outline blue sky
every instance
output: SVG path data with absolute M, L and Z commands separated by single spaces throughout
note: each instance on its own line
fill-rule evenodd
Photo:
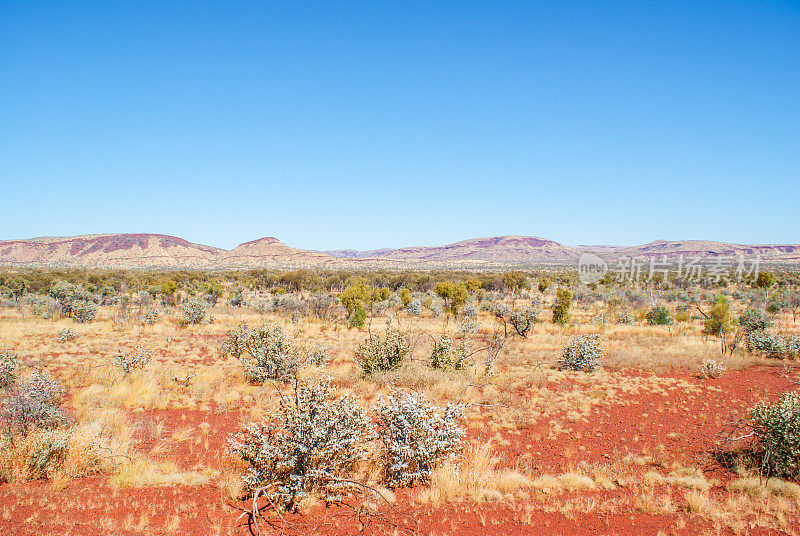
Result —
M 472 237 L 517 234 L 542 236 L 567 244 L 636 244 L 658 239 L 706 239 L 751 243 L 800 243 L 800 4 L 796 2 L 369 2 L 202 2 L 26 3 L 9 1 L 0 6 L 0 239 L 110 232 L 159 232 L 226 248 L 263 236 L 275 236 L 293 247 L 323 249 L 442 244 Z

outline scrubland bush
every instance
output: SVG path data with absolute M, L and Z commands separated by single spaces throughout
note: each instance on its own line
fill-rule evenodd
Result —
M 645 317 L 649 325 L 669 325 L 673 323 L 673 318 L 668 308 L 664 305 L 652 307 L 647 313 Z
M 633 316 L 629 311 L 625 310 L 626 311 L 621 311 L 617 313 L 616 318 L 617 323 L 627 325 L 633 324 L 634 320 Z
M 461 422 L 463 409 L 461 405 L 449 404 L 444 408 L 432 406 L 418 393 L 393 390 L 389 397 L 381 397 L 373 408 L 377 418 L 377 430 L 384 447 L 385 464 L 384 471 L 384 482 L 391 487 L 409 486 L 419 482 L 427 482 L 434 468 L 460 453 L 465 432 Z
M 149 364 L 152 359 L 152 351 L 139 347 L 129 350 L 119 348 L 114 360 L 115 363 L 124 374 L 129 374 L 137 370 L 143 370 Z
M 327 379 L 310 382 L 295 381 L 292 394 L 281 398 L 276 420 L 250 424 L 228 441 L 228 450 L 248 464 L 248 471 L 244 478 L 245 491 L 252 494 L 259 490 L 274 504 L 286 510 L 294 510 L 304 498 L 315 497 L 330 503 L 339 500 L 353 489 L 352 479 L 359 463 L 366 458 L 367 446 L 371 436 L 370 425 L 364 411 L 348 396 L 335 398 Z
M 207 307 L 207 303 L 203 300 L 195 298 L 191 298 L 184 303 L 181 308 L 181 322 L 184 324 L 200 324 L 204 322 L 206 315 Z
M 431 352 L 430 364 L 432 368 L 441 369 L 446 369 L 451 368 L 457 370 L 461 370 L 465 368 L 467 364 L 468 356 L 463 343 L 454 348 L 452 339 L 449 335 L 445 334 L 435 340 Z
M 567 324 L 569 320 L 569 312 L 572 301 L 572 295 L 569 290 L 559 288 L 556 292 L 556 300 L 552 309 L 552 315 L 553 323 L 561 325 Z
M 246 376 L 251 383 L 258 384 L 271 379 L 280 380 L 285 380 L 292 376 L 299 368 L 299 362 L 298 355 L 294 352 L 281 327 L 277 325 L 273 326 L 266 324 L 251 330 L 243 322 L 234 330 L 228 332 L 228 337 L 220 350 L 226 355 L 232 355 L 241 359 Z
M 406 312 L 410 315 L 415 316 L 420 316 L 422 312 L 422 302 L 417 298 L 413 298 L 408 304 L 406 308 Z
M 385 336 L 371 335 L 356 348 L 355 355 L 355 360 L 365 375 L 377 372 L 381 372 L 395 369 L 400 365 L 409 352 L 410 346 L 407 336 L 397 329 L 387 328 Z
M 752 430 L 757 442 L 757 446 L 763 452 L 763 464 L 770 475 L 789 478 L 796 481 L 800 481 L 800 395 L 796 392 L 784 393 L 774 404 L 763 404 L 755 406 L 751 411 L 750 417 L 752 424 Z
M 58 381 L 51 378 L 45 371 L 35 371 L 29 376 L 15 382 L 11 390 L 11 394 L 2 404 L 1 413 L 6 433 L 11 436 L 26 433 L 30 427 L 45 428 L 56 428 L 65 422 L 66 418 L 60 407 L 63 394 L 63 389 Z
M 76 340 L 78 335 L 76 332 L 69 328 L 64 328 L 66 329 L 60 330 L 56 333 L 56 341 L 60 343 L 68 342 Z
M 558 363 L 559 370 L 572 370 L 589 372 L 593 371 L 599 367 L 599 362 L 604 353 L 602 347 L 599 342 L 599 337 L 595 336 L 579 335 L 571 338 L 568 344 L 562 352 L 561 358 Z
M 743 330 L 748 334 L 755 332 L 767 330 L 770 326 L 771 322 L 769 318 L 763 310 L 750 308 L 744 311 L 739 317 L 739 323 Z
M 14 373 L 18 363 L 18 356 L 14 351 L 8 350 L 0 350 L 0 388 L 8 387 L 14 383 L 15 378 Z
M 149 306 L 142 318 L 142 323 L 145 325 L 152 326 L 157 322 L 158 318 L 158 309 L 154 306 Z
M 59 307 L 57 301 L 50 297 L 33 294 L 24 295 L 24 303 L 26 303 L 31 314 L 34 316 L 45 319 L 51 319 L 57 312 Z
M 771 333 L 764 331 L 756 331 L 749 334 L 748 339 L 748 348 L 751 352 L 754 351 L 762 352 L 771 357 L 780 358 L 786 358 L 800 355 L 800 336 L 783 335 Z
M 508 321 L 515 330 L 517 334 L 525 339 L 538 319 L 538 309 L 534 307 L 525 307 L 525 308 L 513 310 L 508 316 Z
M 70 310 L 70 316 L 75 322 L 82 323 L 86 323 L 91 322 L 96 317 L 97 307 L 95 303 L 91 301 L 80 299 L 82 300 L 75 300 L 71 303 Z

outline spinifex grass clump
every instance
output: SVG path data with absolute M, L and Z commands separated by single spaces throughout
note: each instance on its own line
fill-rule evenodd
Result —
M 398 367 L 409 352 L 410 346 L 406 335 L 397 329 L 387 328 L 385 336 L 371 335 L 356 348 L 355 359 L 365 375 L 377 372 L 389 371 Z
M 114 360 L 116 364 L 124 374 L 129 374 L 138 369 L 143 370 L 150 362 L 152 358 L 152 351 L 144 349 L 140 347 L 137 347 L 131 350 L 126 350 L 122 348 L 119 348 Z
M 367 457 L 367 446 L 371 436 L 370 424 L 365 413 L 349 396 L 335 397 L 327 378 L 305 383 L 295 379 L 292 391 L 281 397 L 276 420 L 252 423 L 229 440 L 228 450 L 243 459 L 249 466 L 244 482 L 246 492 L 252 495 L 258 490 L 274 504 L 286 510 L 296 509 L 300 501 L 312 496 L 330 503 L 335 502 L 354 490 L 353 480 L 358 464 Z
M 78 335 L 76 332 L 69 328 L 61 330 L 56 333 L 56 341 L 60 343 L 69 342 L 76 340 Z
M 599 342 L 599 337 L 595 336 L 580 335 L 571 338 L 568 344 L 563 351 L 557 367 L 561 370 L 570 370 L 590 372 L 598 368 L 600 359 L 604 356 L 603 349 Z
M 456 404 L 449 404 L 444 408 L 433 406 L 426 402 L 420 393 L 413 392 L 404 392 L 393 390 L 389 397 L 381 397 L 373 408 L 377 418 L 378 433 L 382 441 L 385 451 L 384 479 L 386 484 L 392 487 L 410 486 L 417 482 L 428 482 L 433 469 L 438 465 L 458 455 L 461 451 L 465 431 L 461 424 L 463 406 Z

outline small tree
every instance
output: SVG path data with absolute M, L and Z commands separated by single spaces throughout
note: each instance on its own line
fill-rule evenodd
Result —
M 448 282 L 441 282 L 436 284 L 434 291 L 438 296 L 444 300 L 446 310 L 455 316 L 458 312 L 459 308 L 465 303 L 469 297 L 469 293 L 466 286 L 463 282 L 456 283 Z
M 730 304 L 728 300 L 724 295 L 720 295 L 717 299 L 715 303 L 704 322 L 703 334 L 720 337 L 723 354 L 726 350 L 726 336 L 731 330 L 731 324 L 729 312 Z
M 553 320 L 554 324 L 565 325 L 569 320 L 569 312 L 572 301 L 572 295 L 569 290 L 559 288 L 556 292 L 556 300 L 552 308 Z

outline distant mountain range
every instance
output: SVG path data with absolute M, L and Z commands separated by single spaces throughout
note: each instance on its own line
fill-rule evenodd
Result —
M 436 247 L 407 247 L 399 249 L 313 251 L 291 248 L 272 236 L 244 243 L 231 250 L 192 243 L 180 238 L 157 234 L 98 234 L 69 237 L 49 237 L 0 241 L 0 266 L 23 267 L 122 269 L 214 269 L 223 270 L 261 268 L 293 269 L 302 267 L 335 269 L 364 268 L 426 269 L 431 268 L 473 269 L 479 268 L 564 266 L 575 265 L 582 253 L 593 253 L 609 260 L 624 257 L 666 257 L 761 256 L 763 262 L 800 265 L 800 244 L 782 245 L 748 245 L 703 241 L 656 241 L 640 246 L 566 246 L 547 239 L 529 236 L 506 236 L 472 239 Z

